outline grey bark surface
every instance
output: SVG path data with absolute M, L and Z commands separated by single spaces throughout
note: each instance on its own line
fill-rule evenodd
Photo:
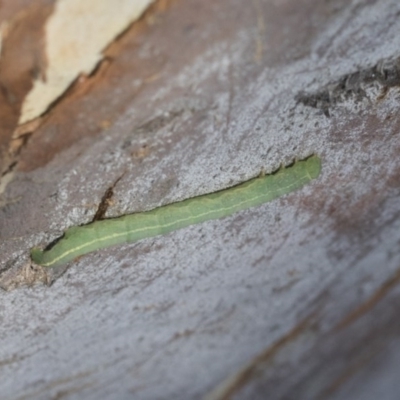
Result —
M 1 292 L 0 335 L 0 391 L 2 399 L 259 399 L 397 399 L 399 390 L 400 344 L 400 159 L 400 4 L 396 1 L 334 1 L 294 0 L 290 1 L 182 0 L 155 9 L 105 51 L 106 61 L 80 87 L 78 82 L 56 105 L 20 151 L 13 178 L 2 195 L 0 213 L 0 284 L 11 291 Z M 103 203 L 105 218 L 141 211 L 220 189 L 314 153 L 322 157 L 321 178 L 284 198 L 218 221 L 211 221 L 138 243 L 105 249 L 80 258 L 64 271 L 33 271 L 28 264 L 30 247 L 51 243 L 68 227 L 90 222 Z M 24 286 L 37 280 L 53 284 Z

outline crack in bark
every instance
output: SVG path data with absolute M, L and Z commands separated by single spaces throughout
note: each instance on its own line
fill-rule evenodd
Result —
M 125 174 L 125 170 L 114 182 L 111 186 L 107 188 L 100 202 L 96 212 L 92 220 L 92 222 L 103 219 L 107 211 L 109 206 L 111 205 L 115 187 Z

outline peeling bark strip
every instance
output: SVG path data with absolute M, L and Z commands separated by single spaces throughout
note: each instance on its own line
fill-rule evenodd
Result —
M 330 108 L 342 102 L 352 96 L 359 101 L 366 97 L 366 87 L 376 82 L 381 85 L 381 93 L 376 100 L 383 99 L 391 87 L 400 86 L 400 57 L 393 59 L 384 59 L 371 68 L 364 68 L 352 73 L 343 76 L 338 80 L 326 86 L 316 93 L 308 93 L 300 92 L 295 98 L 298 102 L 310 107 L 322 110 L 326 117 L 330 117 Z
M 64 235 L 53 247 L 44 251 L 38 248 L 32 249 L 31 256 L 34 263 L 47 267 L 55 267 L 69 262 L 77 257 L 96 250 L 117 244 L 130 243 L 146 238 L 164 234 L 191 225 L 214 219 L 223 218 L 241 210 L 260 205 L 300 188 L 319 175 L 321 167 L 320 159 L 315 155 L 305 160 L 295 162 L 292 166 L 281 169 L 275 173 L 258 177 L 228 189 L 174 203 L 145 212 L 127 215 L 113 219 L 97 221 L 89 225 L 69 228 Z

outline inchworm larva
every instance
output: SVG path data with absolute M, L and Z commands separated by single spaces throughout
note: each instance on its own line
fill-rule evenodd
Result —
M 236 186 L 216 192 L 192 198 L 160 207 L 150 211 L 126 215 L 121 217 L 97 221 L 87 225 L 69 228 L 64 235 L 53 247 L 44 251 L 38 248 L 32 249 L 31 254 L 32 260 L 37 264 L 47 267 L 58 266 L 69 262 L 77 257 L 95 250 L 118 244 L 130 243 L 146 238 L 164 234 L 194 224 L 200 223 L 208 220 L 221 218 L 247 208 L 257 206 L 293 191 L 303 186 L 319 175 L 321 167 L 320 159 L 316 156 L 312 156 L 305 160 L 296 162 L 290 167 L 282 168 L 273 174 L 257 177 Z

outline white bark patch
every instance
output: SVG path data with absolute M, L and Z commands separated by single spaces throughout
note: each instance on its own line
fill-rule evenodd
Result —
M 45 112 L 51 103 L 60 96 L 81 73 L 90 74 L 102 58 L 102 51 L 111 41 L 134 21 L 139 18 L 144 11 L 153 0 L 58 0 L 55 6 L 55 11 L 48 20 L 45 28 L 47 67 L 45 74 L 45 80 L 41 77 L 34 81 L 33 87 L 24 100 L 19 122 L 21 124 L 33 119 Z

